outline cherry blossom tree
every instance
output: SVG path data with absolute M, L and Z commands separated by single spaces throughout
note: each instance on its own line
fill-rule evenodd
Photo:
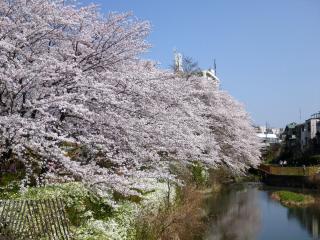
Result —
M 208 159 L 210 164 L 219 165 L 224 165 L 230 168 L 233 172 L 237 174 L 245 172 L 251 166 L 255 166 L 259 163 L 260 150 L 261 146 L 252 126 L 252 122 L 249 115 L 245 110 L 244 106 L 231 97 L 227 92 L 219 90 L 219 82 L 210 78 L 200 77 L 195 74 L 192 78 L 186 77 L 181 77 L 181 81 L 185 80 L 190 83 L 178 88 L 185 90 L 181 100 L 188 103 L 188 108 L 192 109 L 194 115 L 200 124 L 205 124 L 205 129 L 210 129 L 210 133 L 209 137 L 214 139 L 216 157 Z
M 76 179 L 103 189 L 113 189 L 124 194 L 136 194 L 138 189 L 147 189 L 150 185 L 146 179 L 163 177 L 174 178 L 170 171 L 170 162 L 175 161 L 185 164 L 197 160 L 211 167 L 221 164 L 228 165 L 236 172 L 245 170 L 248 166 L 256 164 L 259 157 L 258 144 L 256 140 L 247 114 L 242 107 L 226 93 L 219 90 L 217 82 L 198 76 L 184 77 L 171 72 L 159 69 L 154 62 L 141 60 L 138 56 L 150 47 L 145 41 L 150 27 L 148 22 L 139 21 L 130 14 L 111 14 L 104 16 L 100 14 L 95 6 L 91 6 L 79 8 L 56 1 L 42 0 L 5 0 L 0 2 L 0 147 L 1 163 L 13 159 L 24 164 L 26 175 L 24 184 L 34 184 L 45 181 Z

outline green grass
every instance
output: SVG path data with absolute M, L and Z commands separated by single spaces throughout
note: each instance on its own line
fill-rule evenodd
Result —
M 306 197 L 302 194 L 292 192 L 288 191 L 279 191 L 275 193 L 280 197 L 281 202 L 282 201 L 299 202 L 304 202 Z
M 0 176 L 0 199 L 7 199 L 11 197 L 11 195 L 18 193 L 20 186 L 20 182 L 24 174 L 23 172 L 19 172 L 15 173 L 2 173 Z
M 315 198 L 310 195 L 301 194 L 288 191 L 277 191 L 272 194 L 271 197 L 272 198 L 279 201 L 284 205 L 288 207 L 302 207 L 311 204 L 315 203 Z

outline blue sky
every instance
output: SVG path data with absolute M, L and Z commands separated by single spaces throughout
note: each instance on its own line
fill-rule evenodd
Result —
M 263 1 L 255 0 L 159 0 L 99 0 L 89 1 L 85 0 L 84 3 L 93 2 L 99 4 L 103 12 L 115 11 L 120 12 L 132 11 L 139 19 L 151 21 L 152 31 L 148 39 L 153 47 L 145 57 L 160 62 L 162 67 L 167 68 L 172 62 L 174 48 L 198 61 L 200 67 L 207 68 L 213 65 L 213 59 L 216 59 L 218 76 L 221 80 L 222 89 L 226 90 L 245 105 L 256 124 L 268 124 L 275 127 L 282 127 L 287 123 L 294 121 L 300 122 L 299 109 L 301 109 L 302 120 L 306 119 L 313 113 L 320 110 L 320 0 L 267 0 Z

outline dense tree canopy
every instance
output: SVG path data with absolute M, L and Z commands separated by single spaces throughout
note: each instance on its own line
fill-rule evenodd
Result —
M 157 68 L 155 62 L 140 60 L 139 55 L 150 47 L 144 40 L 149 31 L 149 23 L 137 20 L 131 14 L 110 14 L 106 16 L 100 15 L 95 6 L 78 8 L 55 1 L 43 0 L 5 0 L 0 2 L 0 151 L 2 163 L 11 159 L 23 163 L 26 171 L 25 185 L 33 180 L 42 181 L 77 179 L 90 184 L 111 188 L 126 194 L 135 193 L 135 189 L 148 188 L 147 177 L 165 177 L 174 178 L 169 171 L 169 163 L 176 160 L 184 165 L 196 160 L 211 167 L 226 165 L 236 172 L 240 172 L 259 161 L 259 144 L 256 138 L 249 118 L 242 105 L 238 103 L 227 93 L 219 90 L 219 83 L 211 79 L 195 75 L 187 77 Z

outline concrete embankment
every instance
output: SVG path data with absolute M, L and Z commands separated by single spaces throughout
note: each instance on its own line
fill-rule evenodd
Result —
M 294 187 L 315 188 L 320 188 L 320 166 L 302 167 L 286 167 L 271 165 L 261 164 L 258 169 L 262 177 L 262 181 L 268 185 L 284 187 Z

